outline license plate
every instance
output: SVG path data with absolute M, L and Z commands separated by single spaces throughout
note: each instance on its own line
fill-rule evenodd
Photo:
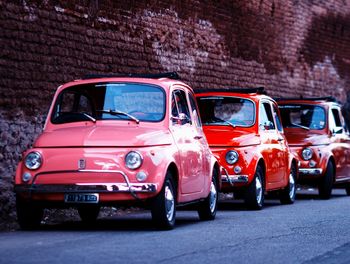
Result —
M 65 194 L 64 199 L 66 203 L 98 203 L 99 201 L 99 194 L 84 194 L 78 193 L 80 194 Z

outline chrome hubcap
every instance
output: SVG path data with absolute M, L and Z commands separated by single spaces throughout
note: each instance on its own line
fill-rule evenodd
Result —
M 293 175 L 293 173 L 290 173 L 289 178 L 289 195 L 291 199 L 294 199 L 295 193 L 295 181 Z
M 261 204 L 262 196 L 262 185 L 259 177 L 256 177 L 255 181 L 256 187 L 256 195 L 257 203 L 260 204 Z
M 171 190 L 167 184 L 165 187 L 165 203 L 166 215 L 169 222 L 173 220 L 174 215 L 174 211 L 175 203 L 173 194 Z
M 212 182 L 211 181 L 210 194 L 210 210 L 212 214 L 215 210 L 217 201 L 217 191 L 214 183 Z

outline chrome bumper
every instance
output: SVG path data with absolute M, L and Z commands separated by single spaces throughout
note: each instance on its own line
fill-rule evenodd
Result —
M 234 183 L 248 183 L 249 177 L 248 179 L 248 175 L 229 175 L 226 169 L 222 168 L 223 172 L 224 170 L 225 175 L 221 175 L 221 179 L 223 183 L 228 183 L 232 186 L 234 186 Z
M 313 175 L 317 176 L 322 175 L 322 169 L 320 168 L 299 168 L 299 175 Z
M 69 171 L 56 171 L 42 172 L 35 175 L 32 184 L 27 184 L 15 185 L 15 192 L 20 193 L 26 193 L 30 194 L 39 193 L 81 193 L 85 192 L 102 193 L 130 193 L 135 199 L 139 199 L 136 193 L 155 193 L 158 188 L 158 184 L 150 183 L 130 183 L 128 176 L 124 172 L 116 170 L 87 170 L 83 170 Z M 85 183 L 63 184 L 35 184 L 36 180 L 40 175 L 53 174 L 59 174 L 62 173 L 111 173 L 120 174 L 123 178 L 125 182 L 119 183 Z

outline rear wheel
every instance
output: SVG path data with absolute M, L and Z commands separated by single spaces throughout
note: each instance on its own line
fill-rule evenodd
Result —
M 293 164 L 289 175 L 289 182 L 286 188 L 280 191 L 280 200 L 282 204 L 290 204 L 294 203 L 295 200 L 296 190 L 295 184 L 296 180 L 296 168 Z
M 256 210 L 258 210 L 262 209 L 264 202 L 264 194 L 265 190 L 263 180 L 263 170 L 259 165 L 256 170 L 254 179 L 251 183 L 247 189 L 245 193 L 245 197 L 244 199 L 246 204 L 248 208 Z
M 350 195 L 350 185 L 347 185 L 345 189 L 346 189 L 346 193 L 349 197 Z
M 217 181 L 216 183 L 217 176 L 217 172 L 215 171 L 214 170 L 213 175 L 211 182 L 210 191 L 207 197 L 204 201 L 199 204 L 198 214 L 200 219 L 203 220 L 214 220 L 216 215 L 218 198 Z
M 27 202 L 18 197 L 17 196 L 16 203 L 17 219 L 21 229 L 24 230 L 30 230 L 37 229 L 40 225 L 41 221 L 43 217 L 44 209 L 40 207 L 29 202 Z
M 320 198 L 325 199 L 330 199 L 332 191 L 333 184 L 334 178 L 334 166 L 332 162 L 330 160 L 327 165 L 326 172 L 323 178 L 320 179 L 319 186 L 318 185 L 319 194 Z
M 77 208 L 79 215 L 81 219 L 84 223 L 92 223 L 96 222 L 97 219 L 100 211 L 100 207 L 98 206 L 81 206 Z
M 159 229 L 164 230 L 168 230 L 173 229 L 175 224 L 176 208 L 176 193 L 172 176 L 170 172 L 168 172 L 162 189 L 153 201 L 151 211 L 152 215 L 152 219 L 155 225 Z

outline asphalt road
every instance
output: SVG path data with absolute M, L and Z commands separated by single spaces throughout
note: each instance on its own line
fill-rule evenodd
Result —
M 319 263 L 350 263 L 350 197 L 345 196 L 345 190 L 335 190 L 333 194 L 333 199 L 327 201 L 319 200 L 314 192 L 304 191 L 297 194 L 298 199 L 294 205 L 281 205 L 275 200 L 267 200 L 267 206 L 261 211 L 249 211 L 245 209 L 241 202 L 228 200 L 220 202 L 220 210 L 215 221 L 205 222 L 199 222 L 196 212 L 186 211 L 178 211 L 176 229 L 169 231 L 158 231 L 153 228 L 149 213 L 140 212 L 120 217 L 115 217 L 100 219 L 95 227 L 87 227 L 78 222 L 66 222 L 59 224 L 43 226 L 40 230 L 32 232 L 17 231 L 0 233 L 0 263 L 187 263 Z

